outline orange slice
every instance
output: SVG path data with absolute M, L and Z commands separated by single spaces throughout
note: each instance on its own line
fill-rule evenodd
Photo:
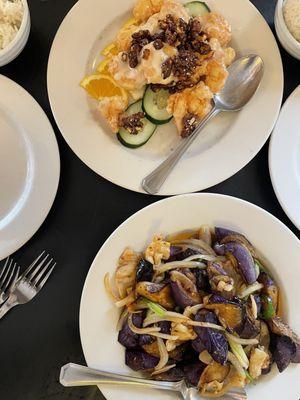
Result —
M 109 75 L 108 65 L 110 60 L 110 58 L 107 58 L 102 61 L 101 61 L 97 67 L 97 72 L 101 74 L 105 74 Z
M 125 90 L 117 85 L 115 81 L 108 75 L 102 74 L 97 74 L 93 75 L 87 76 L 81 81 L 80 86 L 82 87 L 88 92 L 90 96 L 97 100 L 99 100 L 105 97 L 121 96 L 127 99 L 127 94 Z
M 116 55 L 119 53 L 118 49 L 115 43 L 110 43 L 112 44 L 108 44 L 101 52 L 102 55 L 106 57 Z

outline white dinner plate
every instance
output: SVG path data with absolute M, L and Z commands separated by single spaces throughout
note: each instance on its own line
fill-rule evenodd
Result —
M 114 183 L 131 190 L 142 192 L 141 181 L 150 172 L 167 156 L 180 140 L 173 123 L 160 127 L 145 146 L 134 150 L 123 147 L 105 125 L 97 110 L 97 103 L 89 98 L 79 84 L 84 75 L 91 73 L 92 68 L 99 59 L 99 51 L 112 40 L 124 21 L 128 19 L 134 4 L 134 0 L 79 0 L 66 17 L 58 30 L 51 50 L 48 67 L 48 92 L 53 113 L 62 134 L 69 145 L 81 160 L 101 176 Z M 224 15 L 232 25 L 233 33 L 233 46 L 241 56 L 254 52 L 263 58 L 265 65 L 265 74 L 259 90 L 245 109 L 238 113 L 224 113 L 212 121 L 181 160 L 158 194 L 167 195 L 191 192 L 205 189 L 225 180 L 240 170 L 255 156 L 266 141 L 273 128 L 281 105 L 283 86 L 283 75 L 281 59 L 275 39 L 265 20 L 249 0 L 207 0 L 209 5 L 213 11 L 218 11 Z
M 0 75 L 0 186 L 1 190 L 0 203 L 0 260 L 6 257 L 18 249 L 32 237 L 47 216 L 55 197 L 58 185 L 60 168 L 59 152 L 54 132 L 50 123 L 40 106 L 22 87 L 4 76 Z
M 300 242 L 292 232 L 276 218 L 261 208 L 239 199 L 227 196 L 212 194 L 190 194 L 166 199 L 155 203 L 139 211 L 123 223 L 105 242 L 96 257 L 87 276 L 82 295 L 80 310 L 80 335 L 85 358 L 88 366 L 117 373 L 134 374 L 124 363 L 124 349 L 117 341 L 116 324 L 120 313 L 106 295 L 103 279 L 106 272 L 114 273 L 118 258 L 124 249 L 129 246 L 138 251 L 142 251 L 153 236 L 158 233 L 166 234 L 198 227 L 203 224 L 223 226 L 244 233 L 263 257 L 280 287 L 284 308 L 284 317 L 296 331 L 300 332 L 300 316 L 299 312 L 300 296 L 299 286 L 300 276 L 299 262 L 300 258 Z M 299 366 L 291 365 L 280 375 L 275 366 L 271 374 L 264 377 L 256 384 L 247 389 L 249 400 L 267 400 L 298 399 L 300 391 Z M 141 400 L 169 400 L 177 398 L 176 395 L 161 391 L 120 388 L 101 385 L 101 389 L 108 400 Z
M 285 103 L 280 114 L 279 118 L 271 138 L 269 150 L 269 169 L 274 190 L 279 201 L 286 214 L 299 230 L 300 228 L 300 138 L 300 85 L 290 96 Z

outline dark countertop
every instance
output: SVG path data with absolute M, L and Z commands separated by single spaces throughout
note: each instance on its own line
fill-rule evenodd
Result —
M 79 336 L 78 317 L 80 297 L 86 274 L 95 255 L 104 241 L 121 222 L 138 210 L 159 199 L 158 198 L 128 191 L 106 181 L 87 168 L 68 147 L 56 126 L 49 105 L 46 86 L 46 73 L 48 57 L 52 40 L 63 18 L 76 1 L 72 0 L 28 0 L 32 19 L 32 28 L 28 44 L 22 54 L 8 66 L 0 68 L 0 73 L 9 77 L 24 87 L 42 106 L 54 127 L 60 150 L 62 168 L 59 189 L 53 208 L 41 228 L 29 242 L 13 256 L 24 266 L 31 261 L 44 249 L 53 254 L 59 264 L 54 275 L 38 297 L 27 305 L 17 308 L 0 322 L 0 398 L 5 400 L 80 399 L 98 399 L 103 398 L 97 388 L 65 389 L 57 382 L 60 367 L 69 361 L 84 363 Z M 247 200 L 269 211 L 281 220 L 300 237 L 299 233 L 285 215 L 276 198 L 270 180 L 268 168 L 268 143 L 244 169 L 228 180 L 208 190 L 210 192 L 224 193 Z M 285 74 L 285 84 L 284 99 L 300 84 L 299 63 L 281 49 Z M 262 13 L 274 32 L 273 18 L 276 0 L 251 0 Z

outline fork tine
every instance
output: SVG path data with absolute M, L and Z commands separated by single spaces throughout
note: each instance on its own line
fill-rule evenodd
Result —
M 54 263 L 54 265 L 50 268 L 48 272 L 43 279 L 38 285 L 38 289 L 41 290 L 42 288 L 43 287 L 50 276 L 52 272 L 56 265 L 56 263 Z
M 25 277 L 27 274 L 28 276 L 28 274 L 36 264 L 38 262 L 45 252 L 45 249 L 30 265 L 24 272 L 22 275 L 22 277 Z
M 38 274 L 45 263 L 49 256 L 49 254 L 46 254 L 46 255 L 32 271 L 27 278 L 30 282 L 33 282 L 37 274 Z
M 9 286 L 10 285 L 14 275 L 14 273 L 17 265 L 16 262 L 11 270 L 10 274 L 7 280 L 3 289 L 3 291 L 6 291 Z
M 14 284 L 15 284 L 19 277 L 20 272 L 20 268 L 21 267 L 17 266 L 17 270 L 15 274 L 14 278 L 11 284 L 11 286 L 12 288 Z
M 44 267 L 39 273 L 33 280 L 33 284 L 36 285 L 40 280 L 44 274 L 45 273 L 52 262 L 53 260 L 53 258 L 51 258 Z
M 0 276 L 0 280 L 1 278 L 4 273 L 4 270 L 5 272 L 9 259 L 9 255 L 6 259 L 5 264 L 2 269 Z
M 8 268 L 7 267 L 6 271 L 1 283 L 1 288 L 2 288 L 6 281 L 6 279 L 10 271 L 12 266 L 13 261 L 11 258 Z

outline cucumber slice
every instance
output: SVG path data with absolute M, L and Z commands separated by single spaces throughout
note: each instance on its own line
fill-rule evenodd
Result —
M 202 16 L 212 11 L 210 9 L 205 2 L 199 1 L 191 1 L 193 2 L 186 3 L 184 6 L 187 10 L 190 16 L 193 17 L 197 17 Z
M 120 129 L 117 135 L 118 140 L 125 146 L 131 148 L 136 148 L 140 147 L 146 143 L 151 137 L 156 130 L 156 126 L 150 121 L 146 118 L 143 118 L 142 121 L 144 126 L 141 132 L 137 134 L 132 134 L 124 128 Z M 142 111 L 142 100 L 139 100 L 128 107 L 124 114 L 126 116 L 134 114 Z
M 149 85 L 144 95 L 142 107 L 148 119 L 155 124 L 159 125 L 167 123 L 172 119 L 172 115 L 167 112 L 166 108 L 168 99 L 170 95 L 167 89 L 161 89 L 155 92 L 154 92 Z

